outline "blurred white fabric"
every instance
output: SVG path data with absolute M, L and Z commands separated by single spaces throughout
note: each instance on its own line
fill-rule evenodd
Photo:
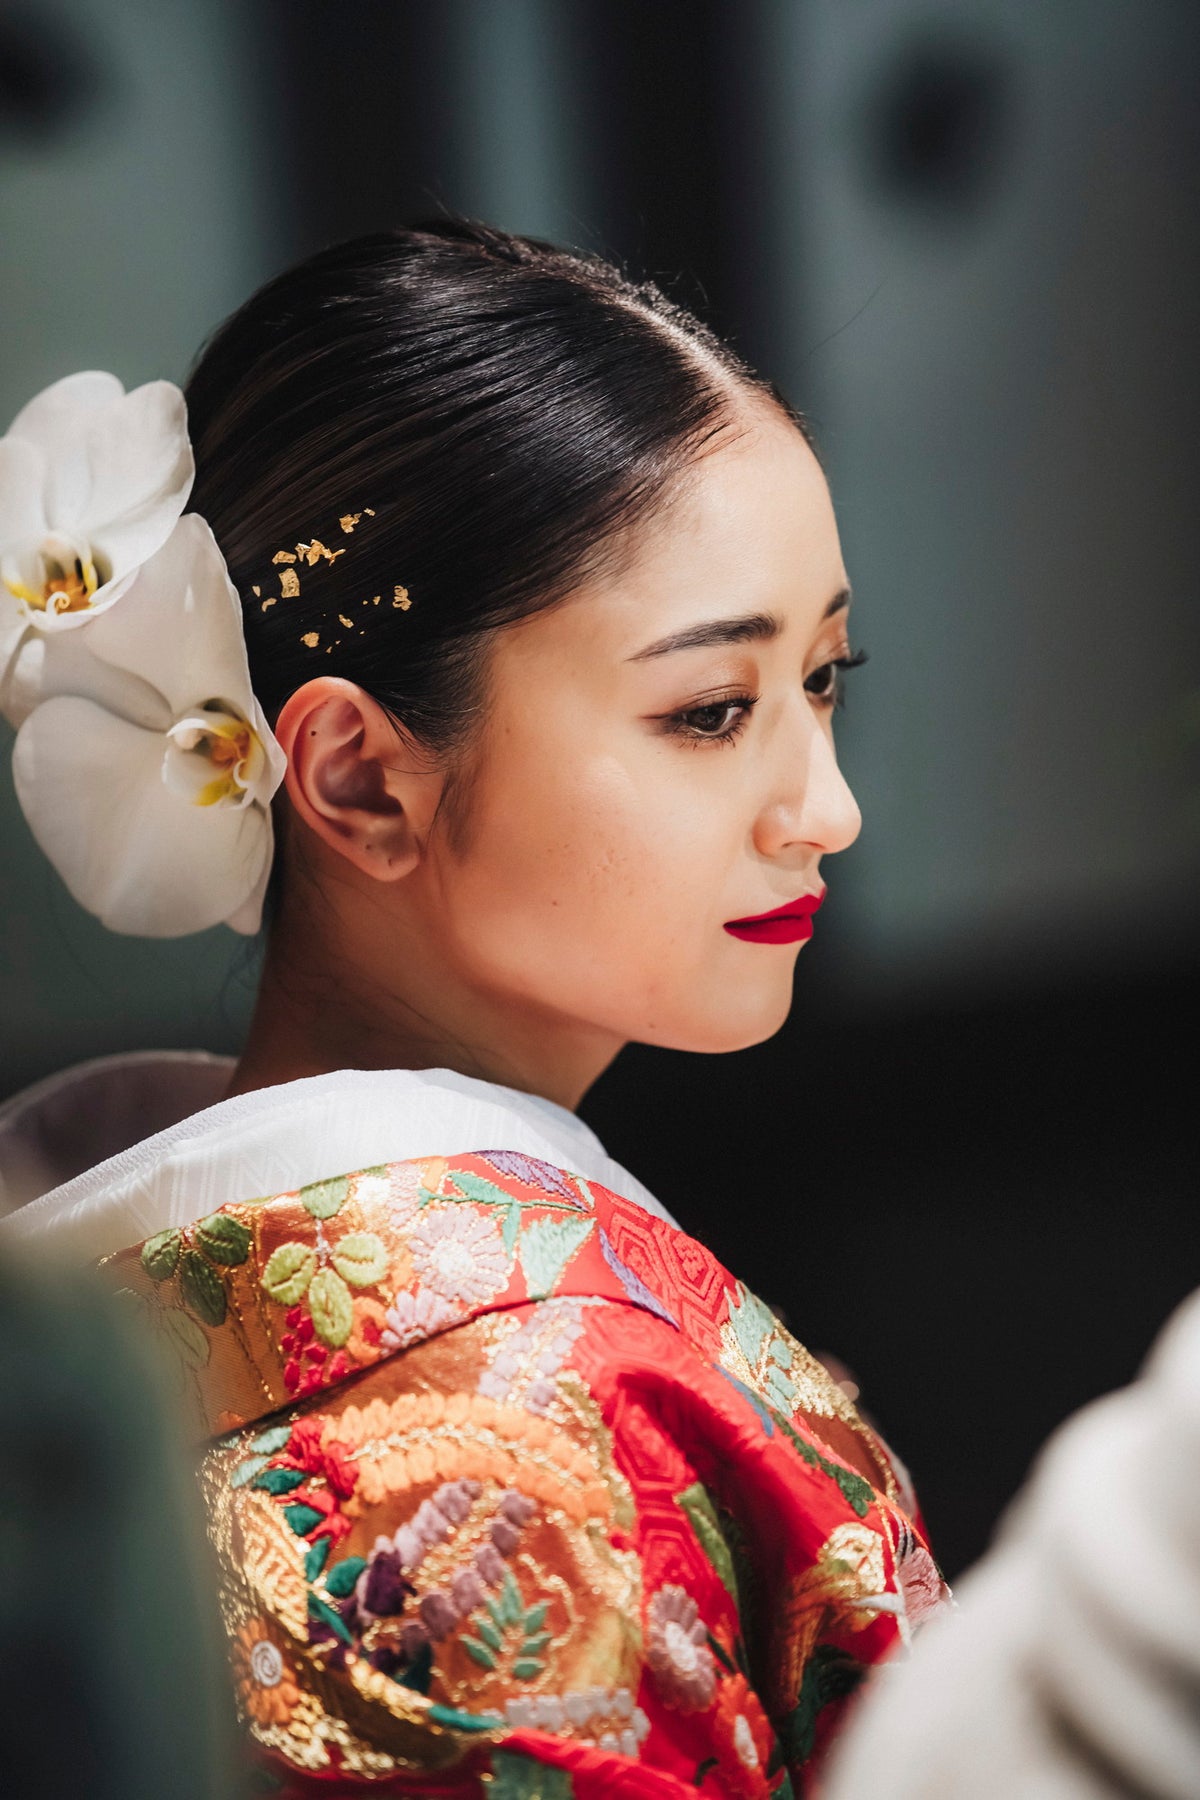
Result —
M 292 1190 L 313 1181 L 391 1161 L 499 1149 L 518 1151 L 586 1176 L 675 1223 L 639 1180 L 611 1158 L 585 1122 L 555 1102 L 448 1070 L 342 1070 L 220 1100 L 234 1068 L 232 1059 L 176 1051 L 116 1057 L 76 1066 L 18 1095 L 0 1108 L 0 1215 L 0 1235 L 40 1240 L 79 1263 L 110 1253 L 169 1226 L 184 1225 L 232 1200 Z
M 1200 1297 L 1198 1292 L 1180 1307 L 1162 1331 L 1139 1381 L 1079 1412 L 1049 1440 L 1024 1490 L 1006 1516 L 996 1546 L 956 1589 L 960 1610 L 919 1637 L 911 1659 L 879 1669 L 831 1762 L 828 1800 L 1118 1800 L 1196 1800 L 1200 1793 Z

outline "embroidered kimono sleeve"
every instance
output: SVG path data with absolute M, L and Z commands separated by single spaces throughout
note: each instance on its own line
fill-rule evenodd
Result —
M 614 1429 L 603 1415 L 621 1411 L 622 1378 L 611 1349 L 632 1326 L 678 1353 L 677 1333 L 629 1307 L 571 1296 L 527 1304 L 451 1329 L 296 1407 L 284 1418 L 228 1436 L 206 1456 L 202 1477 L 220 1564 L 239 1706 L 253 1738 L 274 1765 L 295 1772 L 394 1775 L 383 1791 L 483 1793 L 506 1795 L 696 1794 L 755 1796 L 788 1792 L 781 1754 L 750 1675 L 738 1604 L 742 1546 L 684 1450 L 643 1408 L 626 1406 Z M 422 1788 L 416 1771 L 463 1786 Z M 598 1384 L 585 1371 L 598 1358 L 606 1373 Z

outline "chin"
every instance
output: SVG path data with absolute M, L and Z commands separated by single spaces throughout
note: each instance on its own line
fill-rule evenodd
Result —
M 769 1040 L 782 1028 L 791 1010 L 792 996 L 790 981 L 784 992 L 763 996 L 740 995 L 740 1004 L 731 1010 L 727 996 L 723 1005 L 718 1001 L 702 1015 L 693 1014 L 639 1040 L 659 1047 L 701 1054 L 724 1054 L 746 1049 Z

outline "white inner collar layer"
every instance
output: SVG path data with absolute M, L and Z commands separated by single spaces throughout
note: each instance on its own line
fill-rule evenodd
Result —
M 577 1116 L 549 1100 L 447 1070 L 342 1070 L 220 1100 L 234 1063 L 198 1052 L 151 1052 L 84 1063 L 19 1094 L 0 1108 L 0 1211 L 0 1236 L 44 1240 L 71 1260 L 86 1261 L 113 1252 L 166 1227 L 187 1224 L 229 1202 L 296 1189 L 310 1182 L 386 1162 L 506 1147 L 574 1171 L 676 1223 L 638 1179 L 608 1156 L 593 1132 Z M 90 1142 L 105 1159 L 43 1192 L 38 1174 L 54 1179 L 55 1165 L 80 1168 Z

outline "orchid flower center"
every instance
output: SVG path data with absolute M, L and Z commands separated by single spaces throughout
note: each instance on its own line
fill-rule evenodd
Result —
M 167 733 L 168 742 L 163 767 L 163 778 L 168 787 L 197 806 L 208 807 L 223 804 L 242 806 L 252 797 L 252 791 L 265 769 L 266 756 L 259 735 L 243 717 L 227 710 L 220 701 L 209 701 L 195 713 L 177 721 Z
M 32 578 L 27 582 L 17 570 L 5 569 L 3 585 L 32 611 L 57 615 L 82 612 L 91 608 L 96 591 L 106 582 L 107 573 L 100 558 L 87 546 L 52 532 L 42 541 L 28 571 Z

